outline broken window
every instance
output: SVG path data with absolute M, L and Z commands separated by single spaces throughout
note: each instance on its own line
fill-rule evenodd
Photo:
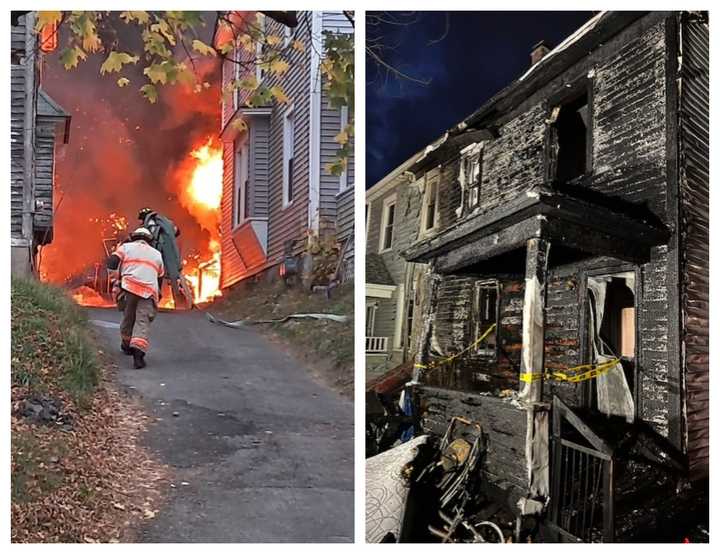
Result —
M 405 344 L 408 350 L 412 350 L 412 335 L 415 304 L 415 291 L 413 286 L 412 288 L 413 283 L 411 281 L 411 287 L 412 287 L 407 296 L 406 322 L 405 331 Z
M 392 247 L 394 230 L 395 218 L 396 197 L 394 195 L 386 199 L 383 204 L 383 213 L 381 229 L 381 235 L 380 252 L 388 250 Z
M 496 352 L 496 347 L 498 307 L 499 294 L 498 293 L 498 281 L 479 281 L 475 285 L 473 308 L 473 334 L 472 339 L 473 343 L 485 335 L 494 324 L 495 327 L 485 338 L 475 345 L 475 352 L 480 355 L 487 356 L 495 356 Z
M 599 366 L 605 365 L 605 370 L 595 379 L 591 383 L 595 390 L 597 408 L 601 413 L 625 417 L 627 421 L 632 422 L 635 415 L 635 405 L 632 391 L 635 378 L 635 293 L 635 272 L 630 271 L 616 274 L 588 277 L 587 283 L 590 308 L 590 318 L 589 322 L 591 361 Z
M 421 228 L 423 232 L 431 231 L 437 226 L 438 214 L 439 176 L 436 172 L 433 176 L 426 176 L 426 183 L 423 200 L 423 211 L 422 215 Z
M 462 212 L 468 213 L 474 210 L 480 204 L 480 191 L 482 160 L 483 143 L 476 143 L 464 148 L 461 152 L 461 157 L 459 177 L 462 193 L 461 207 L 457 214 L 462 216 Z
M 588 152 L 590 123 L 589 119 L 590 115 L 587 90 L 580 95 L 576 96 L 553 109 L 549 122 L 555 126 L 554 147 L 556 153 L 555 168 L 555 179 L 560 183 L 567 183 L 585 175 L 588 171 Z

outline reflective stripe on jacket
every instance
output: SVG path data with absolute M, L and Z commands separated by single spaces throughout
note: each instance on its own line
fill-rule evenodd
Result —
M 142 240 L 121 244 L 114 253 L 121 260 L 119 269 L 122 289 L 144 298 L 153 298 L 156 304 L 159 300 L 158 279 L 164 275 L 164 266 L 160 252 Z

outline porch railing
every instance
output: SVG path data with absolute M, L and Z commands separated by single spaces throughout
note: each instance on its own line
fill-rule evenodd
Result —
M 385 353 L 387 350 L 387 341 L 388 337 L 366 337 L 366 353 Z
M 614 542 L 614 461 L 613 450 L 568 407 L 555 396 L 553 400 L 553 415 L 550 520 L 550 528 L 560 535 L 557 539 L 575 542 Z M 573 437 L 588 444 L 579 444 Z M 572 432 L 573 439 L 567 437 Z

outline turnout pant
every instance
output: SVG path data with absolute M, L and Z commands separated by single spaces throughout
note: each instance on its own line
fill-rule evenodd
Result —
M 122 291 L 121 294 L 124 298 L 120 304 L 123 314 L 120 330 L 122 343 L 126 347 L 134 347 L 146 353 L 149 348 L 149 332 L 150 324 L 154 319 L 157 312 L 153 298 L 144 298 L 126 291 Z

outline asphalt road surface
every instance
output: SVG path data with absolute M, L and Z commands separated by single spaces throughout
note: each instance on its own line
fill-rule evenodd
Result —
M 132 370 L 132 358 L 119 353 L 119 311 L 92 309 L 87 314 L 109 352 L 115 352 L 121 384 L 138 392 L 154 421 L 143 438 L 147 446 L 174 470 L 173 486 L 168 485 L 166 501 L 155 518 L 138 531 L 141 542 L 350 542 L 353 538 L 353 404 L 311 378 L 307 370 L 254 331 L 232 329 L 210 324 L 201 312 L 160 313 L 151 328 L 147 368 Z

